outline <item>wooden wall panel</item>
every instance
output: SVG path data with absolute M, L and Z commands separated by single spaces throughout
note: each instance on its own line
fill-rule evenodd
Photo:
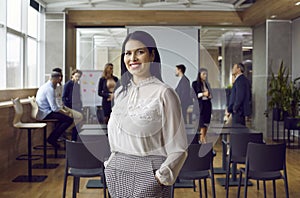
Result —
M 13 98 L 18 98 L 16 97 L 23 98 L 27 98 L 29 96 L 33 96 L 33 95 L 35 96 L 37 91 L 36 87 L 35 89 L 26 89 L 10 90 L 0 90 L 0 102 L 6 101 L 10 101 Z
M 243 25 L 242 21 L 240 17 L 241 12 L 232 12 L 228 11 L 224 12 L 208 11 L 167 11 L 145 10 L 128 10 L 126 11 L 118 10 L 69 10 L 67 16 L 67 23 L 72 24 L 76 26 L 115 26 L 138 25 L 200 25 L 220 25 L 228 22 L 228 25 L 241 26 Z
M 300 0 L 256 0 L 256 3 L 242 13 L 243 22 L 245 25 L 252 26 L 257 25 L 263 23 L 273 15 L 277 15 L 275 19 L 282 20 L 289 20 L 294 19 L 300 16 L 300 6 L 297 6 L 294 4 Z

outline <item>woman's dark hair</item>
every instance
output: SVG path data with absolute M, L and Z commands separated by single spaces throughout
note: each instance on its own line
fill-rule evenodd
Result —
M 102 72 L 102 77 L 104 77 L 106 79 L 110 78 L 114 75 L 112 73 L 111 76 L 108 76 L 108 70 L 110 66 L 113 67 L 113 64 L 111 63 L 106 63 L 104 69 L 103 74 Z
M 125 51 L 125 47 L 126 43 L 130 40 L 135 40 L 139 41 L 144 44 L 147 48 L 150 54 L 151 54 L 153 50 L 154 54 L 154 58 L 153 62 L 150 63 L 150 71 L 151 75 L 156 77 L 157 78 L 162 81 L 161 74 L 161 67 L 160 56 L 154 39 L 149 33 L 142 31 L 135 31 L 135 32 L 128 34 L 124 41 L 122 46 L 121 63 L 121 83 L 123 87 L 121 91 L 127 90 L 127 87 L 133 75 L 129 73 L 124 62 Z
M 204 72 L 208 73 L 208 70 L 205 68 L 200 68 L 198 72 L 197 79 L 196 78 L 198 84 L 199 83 L 200 85 L 201 81 L 201 73 Z M 208 82 L 208 75 L 206 81 Z

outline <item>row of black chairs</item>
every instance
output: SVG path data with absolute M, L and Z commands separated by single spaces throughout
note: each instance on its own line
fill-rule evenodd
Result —
M 274 197 L 276 197 L 276 189 L 275 180 L 280 179 L 284 179 L 286 197 L 289 197 L 286 169 L 286 158 L 285 156 L 286 148 L 285 144 L 269 145 L 264 145 L 262 134 L 248 133 L 237 133 L 230 136 L 230 153 L 228 159 L 226 182 L 226 197 L 228 197 L 229 188 L 228 184 L 229 182 L 230 164 L 235 163 L 246 164 L 246 168 L 241 168 L 238 193 L 239 198 L 241 183 L 242 173 L 245 173 L 246 178 L 244 183 L 245 187 L 244 196 L 247 197 L 248 179 L 262 180 L 264 185 L 264 194 L 266 198 L 266 188 L 265 181 L 269 180 L 273 180 L 273 187 Z M 66 165 L 64 181 L 63 197 L 65 197 L 67 180 L 68 176 L 74 176 L 73 187 L 73 197 L 76 197 L 76 193 L 79 192 L 79 187 L 80 177 L 85 177 L 100 176 L 103 184 L 104 196 L 106 198 L 106 188 L 103 161 L 109 156 L 109 148 L 108 141 L 106 136 L 96 136 L 97 138 L 104 137 L 104 139 L 95 142 L 95 136 L 85 136 L 91 139 L 84 139 L 80 142 L 74 142 L 66 141 Z M 207 188 L 206 179 L 210 177 L 212 188 L 212 197 L 215 197 L 215 190 L 213 164 L 213 160 L 212 143 L 205 144 L 191 144 L 188 150 L 188 157 L 178 177 L 179 179 L 194 180 L 199 180 L 199 187 L 200 197 L 202 197 L 202 193 L 200 180 L 204 179 L 205 194 L 207 198 Z M 31 152 L 31 138 L 30 136 L 32 127 L 45 128 L 46 124 L 42 126 L 30 123 L 25 124 L 20 121 L 23 109 L 18 99 L 13 101 L 16 112 L 14 123 L 14 127 L 28 129 L 28 151 Z M 32 176 L 31 169 L 31 161 L 33 156 L 29 153 L 27 158 L 28 162 L 28 175 L 20 178 L 30 182 L 41 178 L 45 180 L 46 176 Z M 95 156 L 96 153 L 100 156 Z

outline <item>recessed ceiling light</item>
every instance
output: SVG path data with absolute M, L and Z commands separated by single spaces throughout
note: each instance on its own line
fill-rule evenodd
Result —
M 299 1 L 294 4 L 297 6 L 299 6 L 300 5 L 300 1 Z
M 277 17 L 277 15 L 271 15 L 270 18 L 273 19 Z

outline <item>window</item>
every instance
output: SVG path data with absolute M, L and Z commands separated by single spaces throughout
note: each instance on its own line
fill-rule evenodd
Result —
M 33 37 L 36 38 L 37 38 L 38 33 L 37 29 L 38 31 L 38 14 L 37 9 L 36 11 L 33 7 L 29 6 L 28 7 L 28 35 Z
M 21 31 L 21 25 L 22 11 L 21 13 L 22 8 L 22 4 L 21 0 L 7 0 L 7 26 L 15 30 L 20 31 Z
M 39 87 L 40 74 L 39 72 L 44 70 L 38 67 L 39 63 L 38 64 L 39 58 L 40 41 L 39 28 L 41 27 L 39 23 L 43 23 L 40 19 L 41 15 L 39 12 L 40 8 L 39 4 L 30 0 L 1 0 L 0 7 L 0 24 L 4 23 L 0 28 L 0 41 L 3 41 L 4 47 L 0 51 L 0 57 L 3 57 L 0 61 L 0 89 L 12 89 L 35 88 Z
M 38 76 L 37 57 L 37 41 L 34 39 L 28 38 L 27 41 L 27 66 L 25 72 L 25 87 L 30 88 L 34 88 L 38 84 L 38 80 L 37 76 Z
M 7 66 L 6 75 L 6 80 L 7 78 L 6 84 L 6 88 L 22 88 L 22 66 L 23 68 L 22 59 L 22 53 L 23 55 L 22 45 L 23 41 L 22 37 L 20 37 L 10 33 L 7 33 L 7 59 L 6 68 Z

